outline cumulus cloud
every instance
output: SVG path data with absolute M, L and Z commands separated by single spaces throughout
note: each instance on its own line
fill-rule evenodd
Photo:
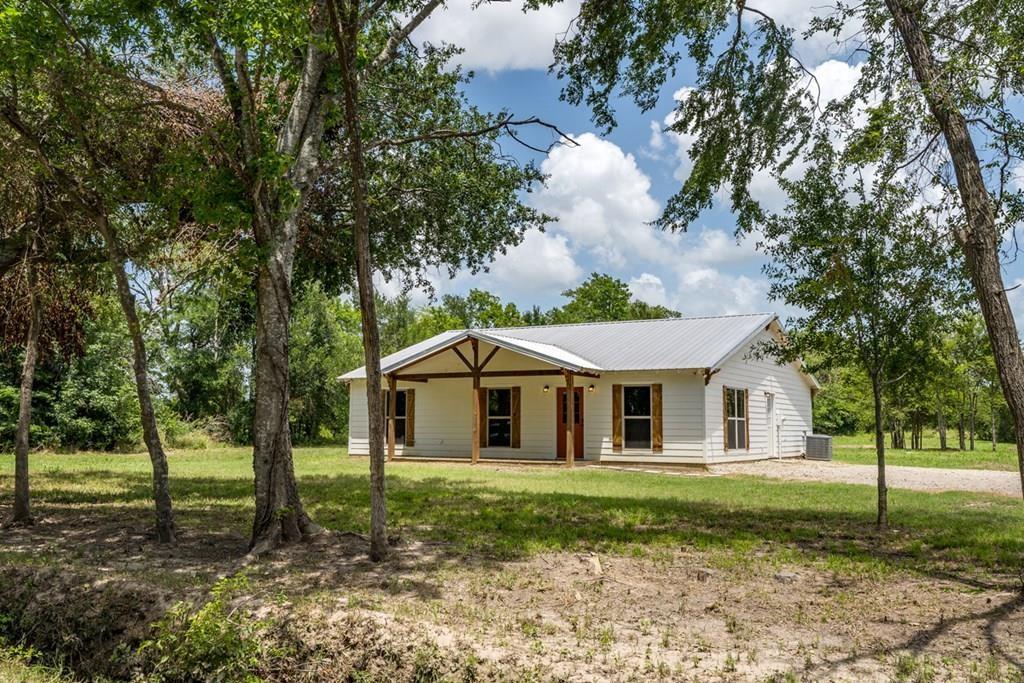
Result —
M 659 276 L 645 272 L 638 276 L 631 278 L 628 284 L 629 289 L 633 297 L 639 300 L 655 306 L 659 305 L 664 306 L 668 304 L 668 300 L 664 284 Z
M 687 250 L 687 261 L 707 265 L 740 264 L 754 261 L 760 258 L 756 246 L 759 235 L 749 235 L 739 239 L 731 232 L 719 229 L 704 228 L 694 236 L 692 247 Z
M 553 47 L 557 37 L 565 31 L 579 10 L 580 0 L 570 0 L 537 10 L 524 13 L 522 1 L 504 2 L 485 2 L 474 8 L 474 0 L 453 0 L 441 11 L 436 12 L 416 31 L 415 38 L 421 42 L 454 44 L 464 49 L 464 53 L 453 60 L 467 68 L 491 72 L 510 70 L 545 69 L 553 62 Z
M 633 155 L 625 153 L 614 143 L 588 133 L 574 137 L 579 146 L 554 148 L 540 167 L 549 177 L 545 185 L 531 200 L 537 208 L 559 219 L 553 229 L 571 239 L 574 247 L 585 250 L 604 267 L 622 268 L 631 260 L 662 262 L 671 257 L 665 250 L 674 239 L 648 224 L 660 215 L 660 204 L 650 195 L 651 181 L 638 166 Z
M 764 311 L 772 308 L 766 304 L 768 285 L 764 278 L 756 278 L 745 275 L 732 275 L 711 267 L 683 267 L 678 274 L 679 287 L 670 300 L 673 306 L 685 315 L 710 315 L 747 313 Z
M 530 231 L 521 243 L 496 259 L 490 268 L 490 273 L 481 276 L 481 283 L 485 284 L 492 279 L 502 293 L 514 293 L 515 297 L 523 297 L 534 299 L 539 295 L 548 294 L 552 291 L 563 291 L 579 281 L 583 275 L 583 271 L 576 261 L 566 237 L 546 232 Z

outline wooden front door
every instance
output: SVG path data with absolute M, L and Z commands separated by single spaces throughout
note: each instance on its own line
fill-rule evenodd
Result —
M 566 459 L 566 438 L 568 404 L 566 387 L 557 388 L 556 403 L 556 431 L 557 459 Z M 577 387 L 573 389 L 575 394 L 574 409 L 575 422 L 574 427 L 574 460 L 583 459 L 584 393 L 583 387 Z

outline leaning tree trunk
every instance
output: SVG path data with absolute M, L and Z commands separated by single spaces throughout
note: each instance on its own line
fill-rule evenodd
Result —
M 888 525 L 887 492 L 885 464 L 885 437 L 883 429 L 883 412 L 881 380 L 877 373 L 872 373 L 871 379 L 874 408 L 874 423 L 877 464 L 877 492 L 878 496 L 876 524 L 879 531 L 887 531 Z
M 34 376 L 38 355 L 39 338 L 41 323 L 41 306 L 35 266 L 30 259 L 25 259 L 26 275 L 30 305 L 30 316 L 20 383 L 19 412 L 15 442 L 15 481 L 14 502 L 11 520 L 12 524 L 28 524 L 32 522 L 30 507 L 29 474 L 29 433 L 31 421 L 31 405 Z
M 103 215 L 98 220 L 101 234 L 104 240 L 109 262 L 114 275 L 119 299 L 133 345 L 133 365 L 144 439 L 152 464 L 153 491 L 156 515 L 155 525 L 157 540 L 162 543 L 172 543 L 176 540 L 169 483 L 168 462 L 160 438 L 149 385 L 147 354 L 135 300 L 125 268 L 125 256 L 122 251 L 115 231 Z
M 996 224 L 996 216 L 966 119 L 955 103 L 945 84 L 945 70 L 936 61 L 919 21 L 920 3 L 903 0 L 886 0 L 886 5 L 898 30 L 916 78 L 920 85 L 929 108 L 943 134 L 956 175 L 958 191 L 963 205 L 967 224 L 958 237 L 965 255 L 970 277 L 982 311 L 1001 384 L 1013 420 L 1022 492 L 1024 496 L 1024 359 L 1012 310 L 1009 304 L 1003 279 L 998 252 L 1001 236 Z
M 344 123 L 352 184 L 352 199 L 354 212 L 353 233 L 363 338 L 369 432 L 371 513 L 370 556 L 373 561 L 380 561 L 387 556 L 386 515 L 384 412 L 381 375 L 379 334 L 372 277 L 372 259 L 369 236 L 369 209 L 367 199 L 367 180 L 361 132 L 356 51 L 360 10 L 360 2 L 352 0 L 341 8 L 349 10 L 347 14 L 340 13 L 335 0 L 329 0 L 328 5 L 330 13 L 332 32 L 339 56 L 343 97 Z

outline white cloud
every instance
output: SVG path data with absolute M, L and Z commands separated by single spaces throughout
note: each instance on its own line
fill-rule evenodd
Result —
M 581 267 L 577 264 L 566 237 L 548 232 L 532 231 L 526 234 L 524 240 L 506 254 L 498 256 L 490 268 L 490 273 L 479 276 L 481 284 L 486 286 L 489 279 L 499 285 L 501 294 L 511 293 L 513 299 L 523 297 L 534 301 L 538 296 L 550 295 L 551 291 L 560 292 L 578 282 L 584 273 Z
M 675 239 L 650 225 L 660 214 L 660 204 L 650 195 L 651 181 L 641 170 L 632 154 L 626 154 L 614 143 L 587 133 L 574 137 L 579 146 L 554 148 L 541 166 L 541 170 L 549 176 L 544 187 L 537 192 L 532 201 L 537 208 L 559 219 L 552 229 L 570 238 L 574 248 L 586 250 L 604 267 L 621 268 L 636 260 L 663 262 L 671 258 L 670 249 Z
M 629 289 L 633 297 L 639 300 L 655 306 L 665 306 L 668 302 L 666 291 L 661 278 L 656 275 L 644 272 L 639 276 L 631 278 L 628 284 Z
M 756 234 L 748 235 L 738 240 L 735 235 L 719 229 L 704 228 L 695 237 L 696 244 L 691 248 L 687 250 L 686 257 L 690 262 L 712 265 L 719 264 L 740 264 L 757 260 L 760 256 L 755 248 L 760 235 Z
M 766 302 L 768 287 L 767 282 L 761 278 L 753 278 L 746 275 L 731 275 L 711 267 L 701 267 L 691 268 L 683 267 L 678 274 L 678 289 L 670 300 L 674 308 L 686 315 L 713 315 L 746 313 L 766 311 L 770 308 Z
M 570 0 L 537 10 L 523 13 L 521 1 L 509 2 L 482 2 L 475 9 L 473 0 L 452 0 L 444 10 L 436 12 L 413 34 L 418 42 L 455 44 L 466 51 L 453 60 L 467 68 L 495 72 L 504 70 L 545 69 L 553 62 L 552 50 L 557 37 L 566 31 L 579 10 L 580 0 Z

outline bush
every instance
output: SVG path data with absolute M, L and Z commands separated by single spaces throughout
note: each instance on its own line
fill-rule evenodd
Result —
M 155 625 L 153 637 L 143 642 L 134 655 L 147 681 L 164 683 L 192 681 L 247 682 L 260 680 L 254 673 L 260 662 L 261 648 L 256 636 L 264 623 L 240 618 L 229 605 L 233 596 L 249 584 L 244 576 L 223 578 L 213 586 L 211 599 L 194 612 L 188 603 L 179 602 Z

